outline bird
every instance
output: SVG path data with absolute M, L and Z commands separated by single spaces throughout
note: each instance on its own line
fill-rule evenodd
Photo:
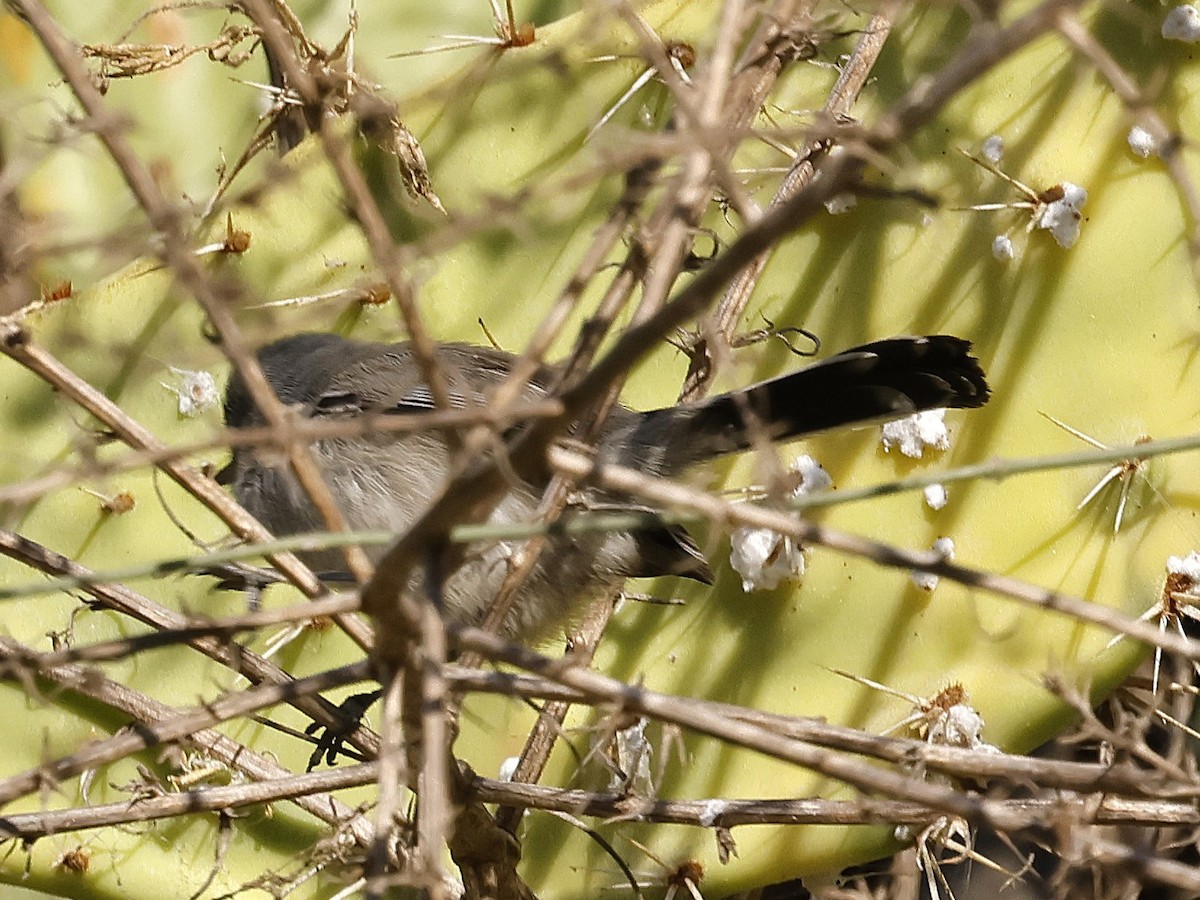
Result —
M 848 349 L 784 375 L 704 400 L 642 411 L 615 404 L 594 441 L 597 459 L 672 478 L 701 462 L 749 448 L 756 439 L 789 440 L 837 428 L 887 421 L 930 409 L 982 407 L 991 391 L 968 340 L 945 334 L 892 337 Z M 310 450 L 350 528 L 403 533 L 440 493 L 448 478 L 450 452 L 440 430 L 386 431 L 371 428 L 372 416 L 422 414 L 437 408 L 412 344 L 360 341 L 331 333 L 309 332 L 281 338 L 257 350 L 257 359 L 278 400 L 304 419 L 327 422 L 361 420 L 362 432 L 312 441 Z M 500 628 L 505 637 L 534 645 L 578 618 L 592 597 L 633 577 L 672 575 L 712 584 L 713 572 L 695 541 L 682 525 L 669 524 L 639 500 L 583 485 L 573 493 L 566 514 L 584 510 L 641 513 L 645 525 L 634 530 L 552 534 Z M 280 536 L 323 530 L 325 524 L 278 448 L 239 445 L 217 478 L 271 533 Z M 501 541 L 469 546 L 460 567 L 444 581 L 440 609 L 451 622 L 479 625 L 507 572 L 515 544 Z M 517 357 L 502 350 L 463 343 L 439 343 L 434 352 L 454 409 L 486 407 L 495 389 L 510 375 Z M 547 481 L 514 483 L 490 515 L 492 524 L 531 522 Z M 261 427 L 267 422 L 236 371 L 227 383 L 223 418 L 231 429 Z M 339 550 L 326 548 L 299 554 L 315 570 L 333 578 L 345 567 Z M 544 366 L 523 387 L 527 401 L 549 398 L 556 382 L 556 367 Z M 377 562 L 385 547 L 367 550 Z

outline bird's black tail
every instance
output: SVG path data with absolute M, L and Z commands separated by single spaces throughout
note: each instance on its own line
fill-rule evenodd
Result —
M 986 403 L 990 393 L 982 367 L 970 354 L 971 342 L 947 334 L 922 337 L 895 337 L 850 349 L 796 372 L 698 403 L 643 413 L 633 432 L 630 451 L 655 454 L 651 448 L 665 447 L 660 459 L 642 460 L 642 465 L 666 474 L 708 458 L 749 448 L 756 432 L 772 440 L 783 440 L 843 426 L 884 421 L 935 408 L 976 408 Z

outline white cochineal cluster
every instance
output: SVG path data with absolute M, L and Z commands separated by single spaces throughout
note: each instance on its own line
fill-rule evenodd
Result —
M 755 590 L 773 590 L 786 581 L 799 579 L 805 572 L 805 550 L 792 538 L 767 528 L 744 526 L 735 530 L 731 536 L 730 564 L 742 578 L 744 592 Z M 832 479 L 816 460 L 807 455 L 801 455 L 791 465 L 790 472 L 799 477 L 799 483 L 790 496 L 797 497 L 833 488 Z

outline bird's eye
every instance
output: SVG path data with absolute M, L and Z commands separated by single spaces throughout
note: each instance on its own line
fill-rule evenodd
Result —
M 347 413 L 358 412 L 362 411 L 362 398 L 354 392 L 338 392 L 323 394 L 314 405 L 314 413 L 318 415 L 343 414 Z
M 226 486 L 233 484 L 237 478 L 237 454 L 223 467 L 214 474 L 214 480 L 219 484 Z

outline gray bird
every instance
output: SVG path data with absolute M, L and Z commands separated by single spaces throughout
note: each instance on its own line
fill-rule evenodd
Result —
M 599 458 L 656 475 L 673 476 L 696 463 L 750 447 L 754 428 L 776 441 L 844 426 L 883 421 L 934 408 L 977 408 L 988 401 L 989 387 L 968 341 L 953 336 L 896 337 L 850 349 L 792 373 L 704 401 L 644 412 L 617 406 L 611 412 L 596 443 Z M 506 636 L 534 643 L 568 624 L 595 594 L 633 576 L 677 575 L 711 584 L 713 574 L 695 542 L 682 527 L 665 524 L 641 503 L 592 488 L 579 490 L 574 509 L 635 510 L 647 514 L 647 527 L 631 532 L 592 532 L 552 538 L 504 622 Z M 280 402 L 315 420 L 347 420 L 371 415 L 428 412 L 435 407 L 409 344 L 363 343 L 324 332 L 285 337 L 259 350 L 258 359 Z M 384 433 L 368 431 L 358 436 L 315 441 L 310 448 L 350 527 L 403 533 L 439 492 L 446 480 L 448 453 L 440 432 Z M 217 479 L 231 486 L 238 500 L 275 535 L 324 530 L 324 525 L 278 449 L 238 448 Z M 469 549 L 463 565 L 444 584 L 443 613 L 467 625 L 481 622 L 505 575 L 512 544 L 494 543 Z M 516 358 L 505 352 L 464 344 L 441 344 L 436 352 L 455 407 L 485 406 L 493 389 L 506 378 Z M 514 485 L 492 514 L 491 523 L 530 522 L 545 483 Z M 236 373 L 226 389 L 225 422 L 232 429 L 266 424 Z M 301 554 L 314 570 L 332 573 L 344 564 L 339 550 Z M 548 367 L 534 377 L 524 393 L 529 400 L 546 396 L 556 372 Z M 754 423 L 748 428 L 742 411 L 750 409 Z M 367 551 L 378 560 L 383 548 Z

